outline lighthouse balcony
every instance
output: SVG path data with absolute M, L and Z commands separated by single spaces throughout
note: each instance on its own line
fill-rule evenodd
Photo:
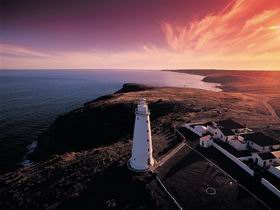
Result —
M 145 116 L 150 115 L 150 110 L 149 109 L 145 110 L 143 110 L 135 109 L 135 114 L 140 115 L 141 115 Z

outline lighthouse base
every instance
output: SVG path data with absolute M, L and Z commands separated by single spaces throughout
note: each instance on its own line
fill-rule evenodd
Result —
M 134 164 L 133 163 L 130 158 L 129 161 L 127 163 L 128 168 L 133 171 L 136 172 L 145 172 L 150 171 L 150 167 L 151 168 L 153 164 L 148 166 L 149 165 L 145 166 L 138 166 Z M 153 161 L 152 161 L 153 163 L 155 162 Z

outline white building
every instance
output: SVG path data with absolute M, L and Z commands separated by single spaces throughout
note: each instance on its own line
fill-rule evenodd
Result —
M 271 151 L 280 149 L 280 142 L 275 139 L 264 134 L 260 132 L 256 132 L 256 133 L 245 134 L 241 135 L 244 139 L 248 141 L 248 146 L 255 150 L 259 152 L 269 152 Z
M 229 138 L 234 138 L 235 134 L 234 132 L 227 128 L 220 127 L 213 125 L 209 125 L 208 127 L 207 125 L 207 130 L 212 134 L 213 138 L 222 140 L 223 142 L 227 142 Z
M 200 138 L 200 146 L 206 148 L 207 148 L 213 145 L 213 140 L 211 136 L 211 135 L 208 134 L 207 136 L 207 134 L 203 136 Z
M 243 129 L 241 125 L 239 126 L 237 126 L 235 122 L 231 120 L 228 120 L 219 122 L 227 122 L 227 124 L 220 124 L 213 122 L 212 124 L 208 123 L 207 128 L 207 129 L 213 136 L 213 138 L 218 139 L 226 143 L 227 143 L 233 147 L 237 150 L 241 151 L 242 150 L 247 150 L 247 144 L 243 137 L 239 136 L 236 132 L 233 132 L 238 130 L 238 128 Z M 230 123 L 230 121 L 232 123 L 232 127 Z M 226 126 L 228 127 L 223 127 Z M 240 132 L 242 131 L 237 131 Z
M 135 119 L 134 131 L 133 138 L 132 155 L 129 161 L 129 167 L 134 170 L 139 171 L 145 171 L 149 170 L 152 165 L 154 164 L 152 144 L 151 130 L 150 125 L 150 119 L 149 117 L 150 113 L 145 99 L 141 98 L 139 102 L 135 111 L 136 118 Z
M 268 167 L 276 164 L 280 164 L 280 151 L 275 151 L 273 152 L 268 152 L 254 153 L 253 152 L 252 157 L 255 163 L 262 167 Z
M 207 127 L 203 125 L 197 124 L 187 123 L 183 125 L 182 126 L 190 130 L 194 133 L 201 137 L 202 136 L 208 132 L 207 129 Z
M 225 119 L 227 120 L 224 120 L 213 122 L 213 125 L 218 127 L 221 128 L 229 129 L 230 130 L 237 135 L 239 134 L 251 132 L 251 130 L 247 128 L 247 126 L 234 121 L 235 120 L 229 119 Z

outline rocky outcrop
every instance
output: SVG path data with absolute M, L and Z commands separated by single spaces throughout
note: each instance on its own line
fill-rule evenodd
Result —
M 122 88 L 115 93 L 124 93 L 133 92 L 142 91 L 154 89 L 154 87 L 147 86 L 147 85 L 132 83 L 128 83 L 124 84 Z

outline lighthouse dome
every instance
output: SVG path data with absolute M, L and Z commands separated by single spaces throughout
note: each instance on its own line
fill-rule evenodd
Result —
M 202 135 L 203 133 L 204 135 L 207 131 L 207 128 L 204 126 L 198 125 L 194 127 L 195 131 Z

